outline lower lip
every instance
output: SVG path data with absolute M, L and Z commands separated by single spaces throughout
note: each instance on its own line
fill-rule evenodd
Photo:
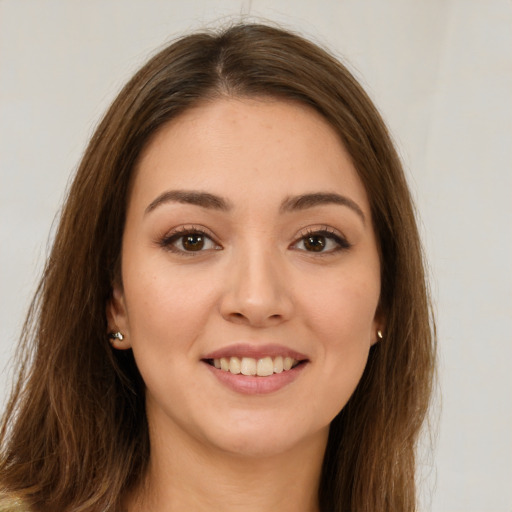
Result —
M 250 376 L 245 376 L 241 374 L 234 374 L 228 371 L 218 369 L 205 362 L 204 363 L 207 367 L 220 382 L 236 392 L 249 395 L 258 395 L 276 392 L 288 385 L 298 378 L 307 365 L 307 362 L 303 362 L 292 369 L 283 371 L 266 377 Z

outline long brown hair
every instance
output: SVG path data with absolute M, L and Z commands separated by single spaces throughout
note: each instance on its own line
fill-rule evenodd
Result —
M 345 67 L 321 48 L 288 31 L 252 24 L 234 26 L 219 33 L 199 33 L 179 39 L 152 58 L 121 91 L 94 134 L 85 153 L 65 203 L 54 244 L 21 337 L 20 375 L 7 407 L 0 433 L 0 489 L 5 499 L 18 499 L 34 511 L 116 511 L 123 493 L 143 477 L 149 457 L 148 429 L 145 416 L 144 387 L 130 351 L 113 351 L 107 340 L 106 304 L 118 273 L 128 187 L 138 155 L 158 128 L 202 100 L 225 96 L 286 98 L 307 104 L 322 114 L 335 129 L 350 154 L 369 197 L 382 264 L 382 290 L 379 308 L 386 322 L 385 339 L 372 347 L 363 377 L 348 404 L 332 422 L 322 473 L 319 501 L 322 511 L 410 511 L 416 509 L 415 480 L 415 445 L 430 401 L 435 355 L 435 342 L 421 249 L 413 208 L 401 164 L 383 121 L 365 92 Z

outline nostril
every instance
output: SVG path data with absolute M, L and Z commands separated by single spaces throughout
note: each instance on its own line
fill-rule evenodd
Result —
M 233 320 L 244 320 L 245 318 L 245 317 L 242 313 L 238 312 L 234 312 L 229 315 L 229 317 Z
M 242 313 L 238 312 L 233 312 L 228 315 L 232 321 L 241 322 L 258 323 L 270 321 L 271 322 L 277 321 L 281 321 L 284 315 L 278 314 L 273 314 L 267 317 L 262 316 L 262 318 L 254 314 L 250 314 L 246 315 Z
M 239 324 L 244 324 L 261 327 L 275 325 L 286 320 L 290 317 L 293 308 L 287 298 L 279 299 L 266 300 L 255 298 L 241 298 L 236 296 L 236 294 L 228 294 L 222 301 L 220 305 L 220 312 L 223 318 L 228 321 Z

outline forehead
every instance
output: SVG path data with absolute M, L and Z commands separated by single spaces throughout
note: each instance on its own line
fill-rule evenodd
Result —
M 339 136 L 323 116 L 310 107 L 296 102 L 265 98 L 254 99 L 224 98 L 200 104 L 167 123 L 154 135 L 141 154 L 135 173 L 132 191 L 138 196 L 144 195 L 146 202 L 166 189 L 181 189 L 206 190 L 221 195 L 226 195 L 245 200 L 252 197 L 281 200 L 284 194 L 290 195 L 303 194 L 313 190 L 350 194 L 366 210 L 367 200 L 364 187 Z

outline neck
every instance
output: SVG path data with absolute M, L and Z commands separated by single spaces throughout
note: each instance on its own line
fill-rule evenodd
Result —
M 193 445 L 173 442 L 172 447 L 155 439 L 151 439 L 152 445 L 149 467 L 143 483 L 127 497 L 125 509 L 129 512 L 173 512 L 187 510 L 199 512 L 215 510 L 254 512 L 264 510 L 278 510 L 282 512 L 318 512 L 318 489 L 322 464 L 327 438 L 327 431 L 322 433 L 287 452 L 269 456 L 243 456 L 219 450 L 205 450 L 204 445 Z

